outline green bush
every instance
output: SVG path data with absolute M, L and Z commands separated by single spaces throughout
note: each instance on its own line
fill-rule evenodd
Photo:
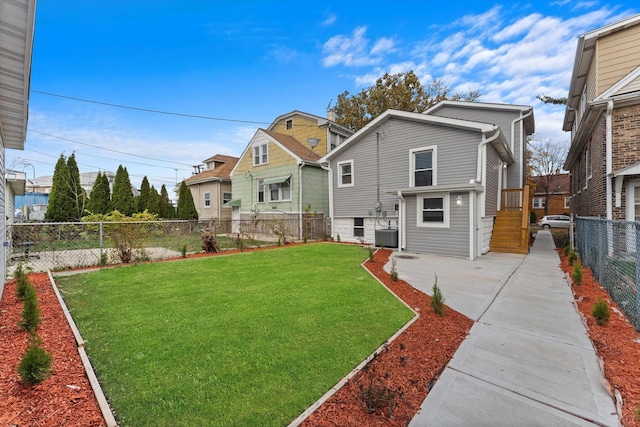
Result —
M 19 324 L 20 327 L 29 332 L 34 332 L 37 328 L 40 322 L 40 312 L 37 299 L 37 291 L 35 287 L 29 283 L 26 289 L 25 297 L 23 301 L 23 306 L 22 319 Z
M 598 297 L 597 301 L 594 304 L 592 308 L 591 313 L 595 320 L 598 325 L 602 326 L 607 324 L 609 320 L 611 311 L 608 305 L 602 298 Z
M 573 266 L 574 263 L 577 259 L 577 253 L 574 248 L 569 254 L 568 257 L 568 262 L 570 266 Z
M 391 264 L 390 277 L 392 281 L 397 281 L 398 279 L 398 274 L 396 268 L 396 262 L 397 262 L 395 257 L 393 257 L 391 261 Z
M 24 300 L 27 292 L 27 288 L 32 285 L 31 284 L 28 278 L 28 276 L 23 274 L 24 275 L 20 275 L 17 279 L 16 286 L 16 292 L 18 297 L 22 300 Z
M 18 372 L 22 381 L 27 384 L 36 384 L 41 382 L 51 374 L 51 368 L 52 360 L 51 356 L 41 345 L 40 339 L 35 335 L 31 340 L 24 354 L 18 367 Z
M 374 251 L 372 247 L 368 247 L 368 258 L 370 262 L 373 262 L 374 260 Z
M 529 220 L 530 224 L 535 224 L 537 221 L 537 215 L 535 211 L 531 211 L 529 215 Z
M 568 256 L 571 250 L 570 245 L 570 244 L 565 243 L 564 250 L 564 256 Z
M 574 285 L 578 286 L 581 285 L 583 274 L 583 269 L 580 263 L 574 263 L 574 266 L 572 276 L 573 281 Z
M 437 276 L 435 276 L 435 281 L 434 285 L 432 289 L 432 295 L 430 305 L 433 310 L 436 314 L 440 316 L 444 315 L 444 310 L 445 306 L 444 304 L 445 300 L 441 291 L 437 284 Z

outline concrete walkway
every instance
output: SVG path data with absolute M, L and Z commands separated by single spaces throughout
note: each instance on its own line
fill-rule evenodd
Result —
M 400 277 L 427 293 L 431 293 L 435 273 L 447 304 L 476 321 L 470 332 L 425 400 L 410 426 L 619 426 L 619 421 L 613 399 L 603 384 L 601 370 L 593 347 L 574 302 L 570 287 L 559 267 L 559 258 L 554 249 L 552 237 L 548 231 L 540 231 L 528 256 L 490 253 L 475 261 L 424 255 L 398 259 L 396 267 Z

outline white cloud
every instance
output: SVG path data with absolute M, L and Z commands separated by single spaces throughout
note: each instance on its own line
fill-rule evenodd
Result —
M 368 28 L 361 26 L 354 29 L 351 35 L 337 35 L 330 38 L 323 46 L 323 55 L 322 64 L 326 67 L 333 67 L 341 64 L 345 66 L 368 66 L 380 63 L 382 59 L 382 55 L 394 50 L 395 42 L 390 38 L 381 38 L 375 41 L 372 47 L 369 49 L 369 40 L 364 36 Z
M 329 16 L 320 24 L 323 26 L 331 26 L 336 22 L 337 18 L 337 16 L 333 14 Z
M 385 53 L 393 50 L 395 43 L 392 39 L 388 38 L 382 38 L 377 40 L 371 49 L 370 52 L 371 55 L 377 55 Z

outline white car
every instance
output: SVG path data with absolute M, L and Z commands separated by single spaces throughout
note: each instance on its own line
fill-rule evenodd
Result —
M 537 225 L 545 229 L 556 228 L 568 228 L 570 224 L 570 217 L 565 215 L 548 215 L 543 217 L 537 221 Z

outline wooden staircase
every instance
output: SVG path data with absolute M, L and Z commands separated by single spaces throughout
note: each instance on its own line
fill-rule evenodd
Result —
M 496 252 L 522 254 L 527 254 L 529 250 L 530 237 L 529 228 L 529 199 L 530 201 L 529 187 L 519 189 L 508 189 L 502 190 L 501 210 L 497 212 L 492 234 L 490 246 L 490 250 Z

